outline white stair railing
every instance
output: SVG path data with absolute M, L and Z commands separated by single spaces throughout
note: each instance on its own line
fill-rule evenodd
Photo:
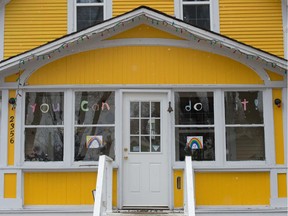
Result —
M 184 207 L 185 215 L 191 216 L 195 216 L 195 205 L 194 180 L 194 176 L 193 172 L 192 161 L 191 156 L 186 156 L 185 159 L 185 199 Z
M 111 213 L 112 211 L 112 164 L 113 160 L 110 157 L 103 155 L 99 157 L 98 171 L 96 183 L 96 189 L 95 194 L 94 205 L 93 216 L 99 216 L 106 215 L 106 213 Z

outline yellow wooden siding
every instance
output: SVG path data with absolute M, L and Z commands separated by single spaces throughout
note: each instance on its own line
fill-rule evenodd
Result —
M 8 142 L 8 153 L 7 162 L 8 166 L 12 166 L 14 165 L 14 161 L 15 137 L 15 125 L 16 119 L 15 110 L 12 105 L 8 104 Z M 15 90 L 10 90 L 9 93 L 9 98 L 15 98 L 16 92 Z
M 94 190 L 96 186 L 96 182 L 97 174 L 94 172 L 53 172 L 49 173 L 24 173 L 24 205 L 92 205 L 93 201 L 92 190 Z M 114 171 L 113 176 L 113 205 L 116 206 L 117 204 L 117 171 Z
M 276 156 L 276 164 L 284 164 L 285 159 L 284 158 L 284 142 L 283 123 L 283 104 L 282 93 L 282 89 L 273 89 L 273 98 L 274 125 L 274 129 Z M 274 103 L 274 100 L 277 98 L 281 99 L 282 103 L 281 107 L 276 106 Z
M 123 47 L 117 47 L 101 49 L 81 53 L 66 57 L 46 65 L 32 74 L 28 81 L 28 85 L 73 84 L 263 84 L 263 82 L 254 71 L 240 63 L 225 57 L 205 52 L 183 48 L 152 46 L 153 47 L 137 46 L 127 46 Z
M 270 71 L 268 70 L 266 70 L 266 71 L 269 76 L 271 81 L 284 81 L 284 76 L 278 74 Z
M 139 0 L 113 0 L 113 15 L 114 17 L 120 15 L 136 8 L 143 5 L 153 8 L 167 14 L 174 16 L 174 0 L 145 0 L 147 1 Z
M 174 173 L 173 182 L 174 180 L 174 208 L 182 208 L 184 204 L 184 177 L 183 170 L 175 170 Z M 177 187 L 177 178 L 179 178 L 180 183 L 179 187 Z
M 31 49 L 46 43 L 66 34 L 67 32 L 67 0 L 51 0 L 47 1 L 31 0 L 12 0 L 6 5 L 5 14 L 4 41 L 4 59 Z
M 142 24 L 134 28 L 128 30 L 117 35 L 107 39 L 108 40 L 116 39 L 131 38 L 162 38 L 169 39 L 184 40 L 181 38 L 176 36 L 165 32 L 152 27 L 147 25 Z
M 283 173 L 279 173 L 281 174 L 278 174 L 278 197 L 281 198 L 287 198 L 287 182 L 286 177 L 287 179 L 287 174 Z
M 196 173 L 195 178 L 195 183 L 196 205 L 269 205 L 270 201 L 270 184 L 269 173 L 254 172 L 248 173 L 244 173 L 237 172 L 233 173 Z
M 274 54 L 283 57 L 284 55 L 283 32 L 282 17 L 281 0 L 232 0 L 220 0 L 219 3 L 220 29 L 220 33 L 228 36 L 240 41 Z
M 16 195 L 17 189 L 17 174 L 15 173 L 5 173 L 4 176 L 4 198 L 16 198 L 17 194 Z

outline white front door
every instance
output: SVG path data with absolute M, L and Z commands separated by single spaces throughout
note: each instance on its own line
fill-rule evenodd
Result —
M 168 114 L 167 110 L 168 106 L 167 98 L 167 94 L 161 93 L 124 93 L 123 112 L 123 179 L 123 207 L 135 207 L 156 208 L 169 206 L 169 193 L 168 150 Z

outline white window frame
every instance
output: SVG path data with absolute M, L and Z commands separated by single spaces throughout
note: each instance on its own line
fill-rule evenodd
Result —
M 103 3 L 76 3 L 77 0 L 71 0 L 67 1 L 67 24 L 67 34 L 77 31 L 77 6 L 103 6 L 103 16 L 104 20 L 106 20 L 112 18 L 112 0 L 103 0 Z
M 176 18 L 184 20 L 183 19 L 183 5 L 209 5 L 210 13 L 210 31 L 213 31 L 218 33 L 220 32 L 219 15 L 219 0 L 207 0 L 207 2 L 199 1 L 190 1 L 190 2 L 182 0 L 174 0 L 174 14 Z
M 270 122 L 274 122 L 273 111 L 273 104 L 272 89 L 253 88 L 249 89 L 237 88 L 229 88 L 219 89 L 215 88 L 209 89 L 184 89 L 177 89 L 173 90 L 172 99 L 173 97 L 173 104 L 175 104 L 175 92 L 188 92 L 207 91 L 214 93 L 214 113 L 219 113 L 216 115 L 214 115 L 214 123 L 215 145 L 215 161 L 193 161 L 194 166 L 197 168 L 209 169 L 213 168 L 228 169 L 235 169 L 242 168 L 240 169 L 251 168 L 263 168 L 271 166 L 275 166 L 275 152 L 274 125 Z M 257 91 L 262 92 L 263 102 L 263 117 L 264 121 L 261 125 L 263 125 L 264 129 L 264 137 L 265 159 L 257 161 L 258 160 L 244 161 L 227 161 L 226 156 L 226 139 L 225 132 L 226 134 L 225 113 L 225 102 L 224 93 L 228 91 Z M 172 127 L 172 140 L 174 140 L 174 144 L 172 146 L 173 155 L 172 156 L 172 160 L 175 168 L 183 168 L 185 162 L 181 161 L 176 161 L 175 128 L 179 125 L 176 125 L 174 119 Z

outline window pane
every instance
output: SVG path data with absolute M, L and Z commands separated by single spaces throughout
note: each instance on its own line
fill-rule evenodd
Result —
M 130 134 L 132 135 L 139 134 L 139 119 L 130 119 Z
M 265 160 L 264 134 L 264 127 L 227 127 L 226 130 L 226 152 L 227 160 L 230 161 L 255 160 Z
M 101 3 L 104 1 L 102 0 L 77 0 L 77 3 Z
M 114 159 L 115 157 L 114 147 L 115 143 L 115 136 L 114 127 L 77 127 L 75 130 L 75 158 L 74 156 L 75 161 L 98 161 L 100 155 L 106 155 Z
M 77 9 L 77 31 L 84 29 L 99 23 L 103 21 L 104 18 L 103 13 L 103 6 L 78 6 Z
M 160 102 L 151 102 L 151 116 L 154 117 L 160 117 Z
M 213 97 L 213 93 L 211 92 L 177 92 L 179 93 L 175 93 L 175 121 L 176 125 L 182 125 L 180 124 L 189 125 L 193 125 L 197 124 L 208 125 L 214 124 L 214 114 Z
M 139 117 L 139 102 L 130 102 L 130 117 Z
M 141 136 L 141 152 L 150 152 L 150 137 L 148 136 Z
M 192 160 L 203 161 L 210 161 L 215 160 L 215 145 L 214 132 L 214 128 L 177 128 L 175 129 L 176 145 L 176 160 L 179 161 L 184 161 L 185 159 L 185 155 L 187 155 L 192 156 Z
M 63 125 L 64 117 L 64 96 L 63 92 L 27 92 L 26 94 L 25 105 L 25 124 L 28 125 Z
M 225 118 L 226 124 L 263 124 L 263 105 L 262 92 L 258 91 L 253 91 L 255 92 L 225 92 Z
M 25 161 L 63 161 L 63 152 L 64 132 L 63 134 L 64 129 L 62 128 L 26 128 L 25 131 Z
M 161 150 L 161 145 L 160 136 L 152 136 L 151 139 L 152 144 L 151 149 L 152 152 L 160 152 Z
M 150 115 L 150 102 L 141 102 L 141 117 L 149 117 Z
M 183 20 L 195 26 L 205 29 L 210 30 L 210 16 L 209 5 L 183 5 Z
M 75 124 L 79 125 L 92 124 L 114 124 L 115 120 L 115 96 L 114 92 L 75 92 Z
M 141 137 L 137 136 L 130 136 L 130 152 L 138 152 L 140 151 L 139 144 L 139 138 Z

